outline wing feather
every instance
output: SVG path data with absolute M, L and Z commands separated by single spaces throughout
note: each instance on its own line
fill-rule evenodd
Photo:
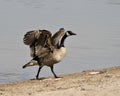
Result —
M 23 41 L 25 45 L 32 45 L 35 41 L 36 40 L 39 38 L 42 33 L 43 32 L 36 30 L 31 31 L 27 32 L 24 36 Z
M 31 53 L 30 51 L 30 55 L 33 57 L 37 56 L 40 57 L 45 57 L 43 56 L 48 55 L 48 51 L 49 52 L 52 50 L 51 47 L 52 49 L 51 45 L 52 47 L 51 40 L 51 35 L 52 35 L 50 31 L 46 30 L 35 30 L 27 32 L 24 36 L 23 41 L 25 45 L 29 45 Z
M 52 43 L 54 46 L 58 45 L 60 38 L 64 35 L 65 31 L 64 28 L 60 28 L 58 32 L 55 33 L 52 37 Z

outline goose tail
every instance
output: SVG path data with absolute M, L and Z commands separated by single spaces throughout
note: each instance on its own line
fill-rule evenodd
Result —
M 27 67 L 32 66 L 38 65 L 38 62 L 35 60 L 31 60 L 31 61 L 27 63 L 22 67 L 23 69 Z

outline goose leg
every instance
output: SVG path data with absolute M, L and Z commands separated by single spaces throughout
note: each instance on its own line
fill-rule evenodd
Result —
M 37 73 L 36 78 L 37 79 L 39 79 L 39 74 L 42 67 L 40 65 Z
M 55 78 L 59 78 L 55 73 L 53 69 L 53 66 L 50 66 L 52 72 Z

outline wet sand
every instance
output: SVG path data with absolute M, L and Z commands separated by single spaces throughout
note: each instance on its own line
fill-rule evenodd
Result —
M 119 67 L 115 67 L 101 70 L 89 70 L 78 73 L 70 74 L 60 76 L 63 78 L 58 78 L 56 79 L 52 77 L 45 78 L 41 80 L 29 80 L 25 81 L 17 82 L 6 84 L 0 84 L 0 96 L 120 96 L 120 66 L 117 66 Z

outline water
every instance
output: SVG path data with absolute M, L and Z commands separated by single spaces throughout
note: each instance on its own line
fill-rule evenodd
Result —
M 120 11 L 119 13 L 120 7 L 120 0 L 0 0 L 0 26 L 1 24 L 0 31 L 0 67 L 0 83 L 7 83 L 16 81 L 20 81 L 30 79 L 35 77 L 38 67 L 33 67 L 25 69 L 22 69 L 22 66 L 31 59 L 29 55 L 29 50 L 28 46 L 25 46 L 22 41 L 24 34 L 28 31 L 35 29 L 47 29 L 54 33 L 60 28 L 63 27 L 67 30 L 71 30 L 77 34 L 77 36 L 70 37 L 66 40 L 65 44 L 68 49 L 68 53 L 65 59 L 60 63 L 55 66 L 55 71 L 57 75 L 79 72 L 89 69 L 98 69 L 110 67 L 115 66 L 119 66 L 120 64 Z M 53 76 L 48 67 L 44 67 L 40 73 L 40 77 Z

